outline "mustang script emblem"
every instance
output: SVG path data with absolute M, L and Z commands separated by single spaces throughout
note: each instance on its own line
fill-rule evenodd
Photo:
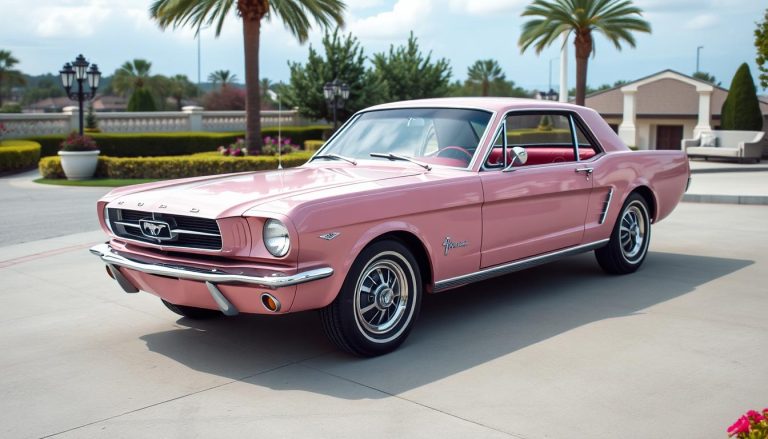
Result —
M 448 257 L 449 250 L 457 248 L 465 247 L 469 244 L 467 240 L 456 242 L 452 241 L 450 237 L 446 237 L 444 242 L 443 243 L 444 251 L 444 255 Z
M 140 224 L 142 234 L 148 237 L 153 238 L 160 240 L 169 240 L 173 238 L 171 233 L 169 224 L 161 221 L 147 220 L 141 219 Z

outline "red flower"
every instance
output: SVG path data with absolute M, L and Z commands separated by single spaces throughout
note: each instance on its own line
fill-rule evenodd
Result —
M 754 423 L 758 423 L 764 420 L 765 418 L 761 414 L 754 410 L 749 410 L 751 411 L 748 411 L 746 416 L 751 419 Z
M 748 433 L 750 430 L 750 423 L 747 416 L 741 416 L 735 423 L 729 427 L 727 431 L 730 437 L 736 435 L 743 433 Z

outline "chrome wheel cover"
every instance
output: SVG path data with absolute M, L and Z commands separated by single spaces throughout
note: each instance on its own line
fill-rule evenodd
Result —
M 408 325 L 400 323 L 411 319 L 413 312 L 413 306 L 409 306 L 411 299 L 413 273 L 410 265 L 400 254 L 393 252 L 383 252 L 372 259 L 362 272 L 356 283 L 355 289 L 354 304 L 355 319 L 358 326 L 369 340 L 381 343 L 390 341 L 400 335 Z M 402 262 L 410 273 L 406 273 L 406 269 L 392 257 Z
M 646 239 L 648 228 L 648 218 L 644 206 L 639 201 L 634 201 L 625 209 L 621 218 L 619 234 L 621 248 L 623 257 L 629 262 L 635 262 L 642 257 L 646 246 Z

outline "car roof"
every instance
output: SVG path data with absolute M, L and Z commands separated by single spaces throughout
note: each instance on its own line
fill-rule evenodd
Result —
M 394 102 L 378 105 L 365 109 L 364 111 L 405 108 L 465 108 L 478 109 L 496 112 L 505 112 L 510 110 L 541 109 L 548 109 L 548 110 L 559 109 L 577 111 L 584 108 L 572 104 L 542 100 L 521 98 L 499 97 L 452 97 L 450 98 L 441 98 L 423 99 Z

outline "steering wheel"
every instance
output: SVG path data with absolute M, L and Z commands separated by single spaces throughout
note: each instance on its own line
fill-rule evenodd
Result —
M 441 157 L 452 158 L 460 160 L 466 160 L 467 163 L 471 162 L 472 158 L 472 154 L 464 148 L 459 146 L 446 146 L 446 147 L 439 149 L 436 154 L 437 157 Z

